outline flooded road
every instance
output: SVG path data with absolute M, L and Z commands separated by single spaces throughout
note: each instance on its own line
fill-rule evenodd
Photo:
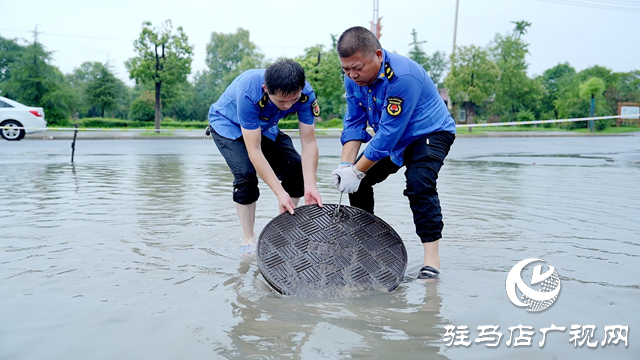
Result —
M 393 292 L 328 298 L 285 297 L 273 292 L 260 275 L 255 260 L 238 256 L 241 234 L 231 195 L 232 176 L 211 140 L 92 140 L 77 142 L 74 165 L 70 163 L 70 141 L 32 140 L 0 144 L 0 359 L 366 359 L 566 359 L 640 359 L 640 279 L 640 136 L 561 138 L 458 138 L 440 174 L 439 188 L 445 224 L 441 246 L 442 278 L 428 285 L 413 281 L 422 261 L 422 247 L 415 233 L 408 201 L 402 194 L 405 182 L 402 170 L 376 187 L 376 214 L 392 226 L 405 242 L 409 260 L 405 281 Z M 508 272 L 517 262 L 536 257 L 555 267 L 563 285 L 556 303 L 544 312 L 532 313 L 511 303 L 504 288 Z M 338 203 L 339 194 L 331 184 L 331 172 L 339 162 L 339 139 L 321 138 L 318 184 L 324 203 Z M 256 222 L 257 232 L 278 213 L 276 198 L 262 182 Z M 628 344 L 601 344 L 607 325 L 628 325 Z M 479 326 L 494 325 L 502 335 L 499 346 L 492 348 L 479 341 Z M 594 326 L 595 332 L 580 346 L 571 339 L 571 325 Z M 518 325 L 534 328 L 528 344 L 506 341 L 519 335 Z M 449 344 L 445 334 L 453 325 L 460 344 Z M 565 331 L 549 331 L 541 348 L 541 328 L 566 327 Z M 466 347 L 463 326 L 468 326 Z

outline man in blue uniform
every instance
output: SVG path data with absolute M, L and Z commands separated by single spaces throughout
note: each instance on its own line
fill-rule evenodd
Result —
M 383 181 L 404 166 L 407 184 L 404 194 L 409 200 L 417 233 L 423 244 L 425 253 L 418 279 L 438 278 L 440 272 L 439 241 L 443 227 L 440 203 L 436 187 L 437 176 L 455 138 L 455 124 L 437 90 L 435 85 L 422 66 L 407 58 L 384 50 L 373 33 L 362 27 L 353 27 L 343 32 L 338 41 L 337 50 L 345 76 L 347 107 L 341 141 L 343 145 L 341 163 L 333 172 L 334 182 L 340 191 L 349 193 L 351 205 L 373 213 L 374 209 L 373 185 Z M 366 149 L 357 157 L 362 142 L 368 142 Z M 367 122 L 376 134 L 372 136 L 367 132 Z
M 254 228 L 256 205 L 259 195 L 257 174 L 265 181 L 277 197 L 280 212 L 288 211 L 293 214 L 300 198 L 304 195 L 306 204 L 322 204 L 316 184 L 316 174 L 318 159 L 318 150 L 314 128 L 314 118 L 319 116 L 319 108 L 314 91 L 305 79 L 304 69 L 294 60 L 280 60 L 265 69 L 248 70 L 237 77 L 227 88 L 218 101 L 211 106 L 208 115 L 211 133 L 215 143 L 234 175 L 233 195 L 243 232 L 243 243 L 242 252 L 250 252 L 252 244 L 255 240 Z M 294 148 L 291 138 L 278 129 L 277 122 L 290 113 L 297 113 L 299 121 L 299 131 L 302 148 L 302 157 Z

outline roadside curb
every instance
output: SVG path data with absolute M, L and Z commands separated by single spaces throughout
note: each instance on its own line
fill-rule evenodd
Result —
M 142 135 L 138 132 L 118 131 L 98 131 L 94 132 L 84 131 L 77 132 L 77 140 L 158 140 L 189 139 L 200 140 L 205 139 L 204 135 L 204 131 L 198 130 L 196 131 L 183 131 L 172 133 L 172 135 Z M 455 136 L 459 138 L 509 138 L 544 137 L 583 137 L 606 136 L 640 136 L 640 132 L 631 132 L 614 134 L 584 133 L 549 131 L 488 132 L 474 133 L 469 133 L 465 131 L 459 131 Z M 27 134 L 24 139 L 27 140 L 73 140 L 74 135 L 74 131 L 45 131 L 36 133 Z M 340 138 L 342 132 L 335 130 L 328 130 L 322 129 L 317 131 L 316 138 Z M 299 133 L 296 131 L 289 131 L 283 130 L 283 132 L 293 138 L 299 138 Z

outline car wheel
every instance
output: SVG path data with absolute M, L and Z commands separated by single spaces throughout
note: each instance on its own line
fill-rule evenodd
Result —
M 12 120 L 8 120 L 1 124 L 0 134 L 5 140 L 12 141 L 18 141 L 24 138 L 25 134 L 25 129 L 18 129 L 23 126 L 19 122 Z

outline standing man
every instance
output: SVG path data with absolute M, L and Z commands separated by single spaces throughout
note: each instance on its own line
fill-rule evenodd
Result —
M 211 133 L 217 147 L 229 166 L 234 177 L 233 196 L 243 233 L 243 245 L 240 252 L 251 253 L 251 246 L 255 241 L 254 229 L 256 205 L 259 195 L 257 174 L 265 181 L 277 197 L 280 212 L 288 211 L 292 214 L 300 199 L 304 195 L 306 204 L 322 204 L 316 184 L 316 174 L 318 159 L 318 150 L 314 128 L 314 117 L 319 116 L 319 108 L 314 91 L 305 79 L 304 69 L 296 62 L 288 59 L 277 61 L 266 69 L 248 70 L 237 77 L 227 88 L 218 101 L 211 106 L 208 115 Z M 299 121 L 299 131 L 302 148 L 302 157 L 295 149 L 289 136 L 280 131 L 277 125 L 279 120 L 291 113 L 297 113 Z
M 347 107 L 341 141 L 343 146 L 340 166 L 333 172 L 334 182 L 340 191 L 349 193 L 351 205 L 374 213 L 374 198 L 373 185 L 381 182 L 404 166 L 407 186 L 403 193 L 409 200 L 417 233 L 424 247 L 424 260 L 418 279 L 438 278 L 440 271 L 439 241 L 443 227 L 441 210 L 436 185 L 438 174 L 455 138 L 455 124 L 435 85 L 422 66 L 403 56 L 385 51 L 373 33 L 362 27 L 353 27 L 346 30 L 340 37 L 337 44 L 337 50 L 345 76 Z M 362 142 L 370 142 L 363 153 L 357 158 Z M 372 137 L 367 131 L 367 122 L 376 134 Z

